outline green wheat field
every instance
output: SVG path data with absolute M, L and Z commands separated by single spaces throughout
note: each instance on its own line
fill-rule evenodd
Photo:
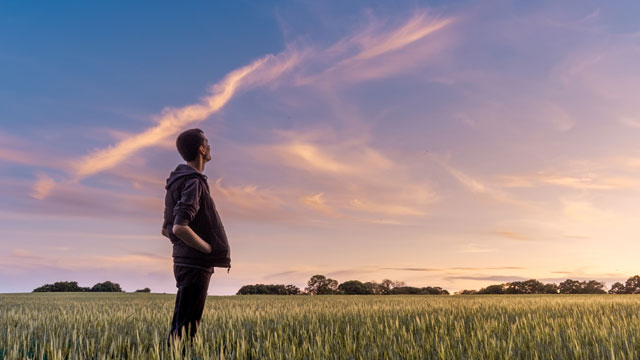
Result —
M 0 359 L 170 359 L 175 358 L 210 359 L 640 359 L 640 295 L 585 295 L 371 296 L 246 296 L 208 297 L 199 333 L 192 343 L 180 344 L 170 350 L 165 342 L 172 314 L 175 296 L 160 294 L 86 293 L 0 294 Z

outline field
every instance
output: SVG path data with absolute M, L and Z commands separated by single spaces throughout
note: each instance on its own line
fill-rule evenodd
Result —
M 481 359 L 640 359 L 640 295 L 505 295 L 497 296 L 253 296 L 209 297 L 198 336 L 185 349 L 188 358 L 211 359 Z M 165 343 L 173 308 L 174 295 L 152 294 L 34 293 L 0 295 L 0 359 L 74 359 L 91 358 L 138 359 L 159 359 L 180 358 L 179 348 L 170 353 Z

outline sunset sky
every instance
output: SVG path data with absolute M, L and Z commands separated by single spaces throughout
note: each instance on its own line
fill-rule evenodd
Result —
M 189 128 L 202 128 L 211 145 L 213 158 L 204 169 L 231 245 L 232 270 L 217 269 L 211 280 L 209 295 L 232 295 L 244 284 L 294 284 L 303 289 L 311 275 L 322 274 L 340 281 L 401 280 L 412 286 L 439 286 L 454 291 L 531 278 L 558 283 L 566 279 L 596 279 L 609 285 L 640 273 L 640 27 L 640 2 L 421 1 L 308 1 L 96 2 L 4 2 L 0 9 L 0 292 L 27 292 L 46 283 L 77 280 L 82 287 L 110 279 L 129 291 L 149 286 L 153 292 L 176 293 L 169 240 L 161 236 L 166 177 L 182 160 L 174 147 L 177 134 Z

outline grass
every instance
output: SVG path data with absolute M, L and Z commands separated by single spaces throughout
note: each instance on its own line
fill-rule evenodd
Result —
M 186 358 L 212 359 L 640 359 L 640 295 L 500 295 L 492 296 L 251 296 L 208 297 L 199 333 L 192 344 L 185 344 Z M 175 296 L 158 294 L 73 293 L 0 294 L 0 358 L 7 359 L 169 359 L 182 357 L 178 346 L 169 351 L 166 342 Z

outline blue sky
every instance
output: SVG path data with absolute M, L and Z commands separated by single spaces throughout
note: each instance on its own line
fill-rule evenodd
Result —
M 167 2 L 51 3 L 4 3 L 0 7 L 0 222 L 6 238 L 0 244 L 0 292 L 28 291 L 47 282 L 76 279 L 85 287 L 106 279 L 121 283 L 128 292 L 146 286 L 157 292 L 174 292 L 169 241 L 159 235 L 166 177 L 181 160 L 174 146 L 177 134 L 186 128 L 202 127 L 213 146 L 213 159 L 205 169 L 232 246 L 232 272 L 214 276 L 209 294 L 232 294 L 245 283 L 292 283 L 302 287 L 311 275 L 321 273 L 342 281 L 395 279 L 416 286 L 441 286 L 453 291 L 511 280 L 536 278 L 555 283 L 567 278 L 599 279 L 609 284 L 636 274 L 638 197 L 640 109 L 635 95 L 640 84 L 638 7 L 637 3 L 487 1 L 483 2 L 244 2 L 175 4 Z

